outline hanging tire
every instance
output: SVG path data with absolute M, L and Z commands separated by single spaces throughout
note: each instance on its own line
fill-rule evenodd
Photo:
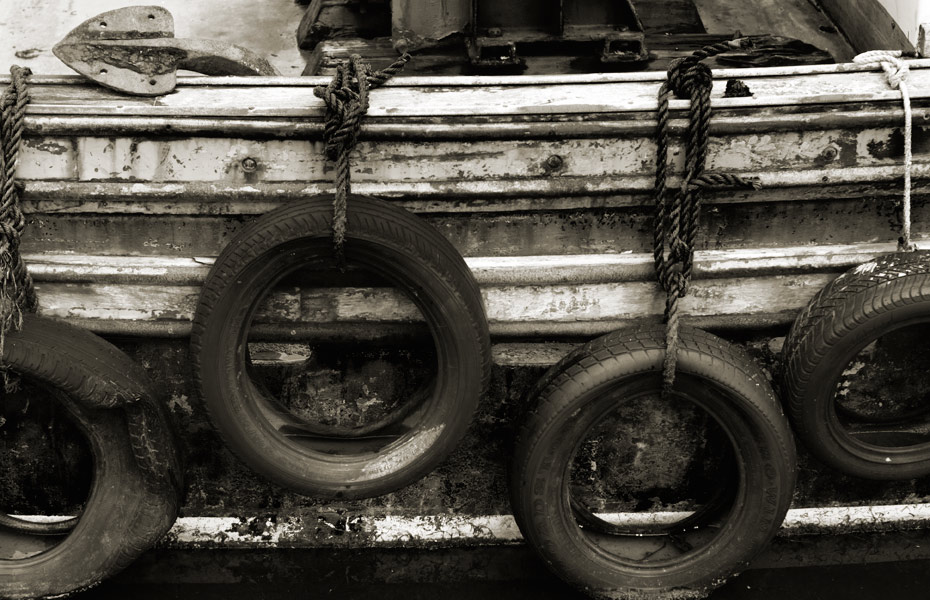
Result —
M 287 412 L 259 381 L 253 379 L 247 343 L 253 313 L 275 284 L 296 270 L 333 268 L 331 196 L 320 196 L 293 203 L 260 217 L 236 236 L 218 258 L 203 287 L 195 315 L 191 341 L 195 378 L 213 423 L 232 451 L 254 470 L 273 481 L 300 492 L 318 497 L 359 498 L 383 494 L 414 482 L 437 466 L 463 437 L 490 375 L 490 341 L 481 295 L 473 275 L 454 247 L 441 234 L 412 214 L 379 199 L 357 196 L 349 197 L 345 255 L 348 267 L 360 267 L 376 273 L 409 295 L 426 320 L 437 354 L 437 372 L 432 390 L 416 408 L 378 425 L 381 430 L 354 437 L 335 430 L 327 436 L 311 423 Z M 358 447 L 360 437 L 372 439 L 378 434 L 385 440 L 380 446 Z
M 775 535 L 788 509 L 795 483 L 795 453 L 790 430 L 764 375 L 741 350 L 708 333 L 688 327 L 681 328 L 677 373 L 672 397 L 661 400 L 663 358 L 665 354 L 665 327 L 649 326 L 615 332 L 592 341 L 565 358 L 545 375 L 546 383 L 531 400 L 530 411 L 517 436 L 510 477 L 511 500 L 516 519 L 527 542 L 561 579 L 595 597 L 614 598 L 674 592 L 674 597 L 689 597 L 706 593 L 746 567 L 748 563 Z M 673 402 L 698 409 L 726 446 L 732 465 L 720 473 L 732 483 L 725 503 L 708 491 L 707 510 L 697 508 L 676 522 L 626 526 L 609 523 L 578 505 L 572 471 L 589 458 L 579 454 L 583 441 L 615 411 L 631 407 L 650 398 L 663 404 Z
M 869 349 L 894 337 L 917 331 L 930 323 L 930 252 L 911 252 L 881 257 L 850 270 L 823 288 L 799 315 L 786 338 L 783 353 L 782 386 L 786 407 L 797 434 L 814 456 L 826 464 L 850 475 L 877 480 L 908 479 L 930 474 L 930 437 L 912 432 L 916 424 L 926 428 L 930 406 L 921 403 L 896 415 L 866 414 L 842 403 L 850 390 L 850 378 L 865 365 L 860 359 Z M 925 354 L 920 348 L 911 349 L 910 355 L 921 356 Z M 926 370 L 911 376 L 927 378 Z M 895 396 L 903 390 L 895 389 Z
M 144 372 L 124 354 L 99 337 L 71 325 L 25 314 L 22 330 L 6 334 L 3 362 L 16 374 L 48 390 L 58 398 L 86 438 L 93 457 L 93 479 L 87 501 L 76 523 L 58 535 L 38 535 L 16 528 L 0 527 L 0 598 L 23 598 L 57 596 L 90 587 L 123 569 L 166 533 L 178 515 L 180 471 L 169 428 L 158 402 L 148 390 Z M 128 418 L 125 410 L 104 407 L 126 403 L 135 418 Z

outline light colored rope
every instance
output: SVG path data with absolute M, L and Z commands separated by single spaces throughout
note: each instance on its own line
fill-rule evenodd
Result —
M 875 50 L 862 53 L 853 58 L 853 62 L 872 68 L 881 68 L 885 73 L 887 82 L 892 89 L 898 89 L 901 93 L 905 116 L 904 137 L 904 191 L 902 201 L 902 229 L 899 244 L 899 250 L 910 251 L 918 248 L 911 241 L 911 181 L 912 159 L 912 115 L 910 98 L 906 80 L 909 68 L 906 62 L 901 59 L 902 51 Z

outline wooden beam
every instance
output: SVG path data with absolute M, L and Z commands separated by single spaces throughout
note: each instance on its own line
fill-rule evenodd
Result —
M 420 116 L 503 115 L 535 115 L 615 113 L 655 111 L 660 78 L 654 73 L 632 73 L 623 78 L 612 76 L 586 79 L 571 76 L 539 77 L 521 80 L 519 76 L 498 85 L 493 78 L 406 78 L 398 81 L 408 85 L 387 85 L 372 92 L 367 119 Z M 174 93 L 151 100 L 128 96 L 91 86 L 32 83 L 27 114 L 128 115 L 204 117 L 292 117 L 321 119 L 325 110 L 321 99 L 314 97 L 310 83 L 273 85 L 281 81 L 256 78 L 225 81 L 223 85 L 206 85 L 206 81 L 180 81 Z M 834 105 L 851 102 L 898 101 L 901 94 L 889 89 L 883 73 L 838 65 L 823 65 L 830 68 L 748 69 L 717 70 L 712 96 L 714 108 L 808 105 L 815 104 Z M 914 60 L 908 81 L 911 96 L 916 100 L 930 95 L 930 61 Z M 754 96 L 743 98 L 723 98 L 727 75 L 747 80 Z M 673 110 L 687 109 L 687 100 L 672 100 Z
M 403 45 L 404 49 L 411 50 L 431 46 L 451 35 L 463 33 L 472 21 L 472 0 L 391 0 L 391 8 L 392 38 Z
M 664 297 L 654 280 L 650 254 L 522 257 L 478 257 L 467 260 L 481 287 L 492 333 L 499 336 L 592 335 L 662 315 Z M 199 296 L 199 284 L 210 270 L 211 258 L 184 259 L 62 255 L 27 257 L 40 296 L 40 314 L 74 320 L 103 332 L 115 322 L 122 322 L 129 332 L 138 323 L 147 322 L 186 331 Z M 695 268 L 697 279 L 681 305 L 686 316 L 695 319 L 724 317 L 769 324 L 775 314 L 787 322 L 820 288 L 845 269 L 891 251 L 891 245 L 852 246 L 699 252 Z M 273 292 L 256 316 L 256 323 L 274 326 L 297 337 L 304 327 L 374 324 L 412 324 L 422 321 L 418 310 L 404 294 L 392 288 L 290 287 Z M 140 325 L 137 335 L 157 334 L 158 329 Z
M 892 50 L 913 51 L 915 47 L 901 27 L 878 0 L 819 0 L 820 4 L 844 33 L 858 53 L 870 50 Z

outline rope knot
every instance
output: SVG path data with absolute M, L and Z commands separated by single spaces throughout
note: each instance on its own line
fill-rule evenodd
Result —
M 669 242 L 669 259 L 672 264 L 684 262 L 691 256 L 691 246 L 679 236 L 674 236 Z
M 683 59 L 678 59 L 671 62 L 668 72 L 668 86 L 678 99 L 693 99 L 698 91 L 708 89 L 712 84 L 712 71 L 707 65 L 690 59 L 694 57 L 688 57 Z
M 693 253 L 698 226 L 702 190 L 709 188 L 734 187 L 755 188 L 758 182 L 729 174 L 704 172 L 707 160 L 709 129 L 711 111 L 712 70 L 702 60 L 742 47 L 751 40 L 738 39 L 705 46 L 688 57 L 671 62 L 666 80 L 660 87 L 658 94 L 657 123 L 657 150 L 655 192 L 656 213 L 653 222 L 653 256 L 658 280 L 666 292 L 665 318 L 667 351 L 663 368 L 663 394 L 670 394 L 674 380 L 677 356 L 679 323 L 679 300 L 686 296 L 693 270 Z M 690 99 L 688 126 L 686 137 L 685 173 L 680 188 L 673 193 L 669 190 L 668 181 L 670 135 L 669 128 L 670 116 L 669 101 L 672 94 L 681 99 Z
M 358 139 L 362 116 L 367 112 L 369 105 L 369 91 L 383 84 L 409 61 L 411 56 L 406 53 L 388 67 L 381 71 L 372 72 L 371 67 L 356 54 L 351 55 L 348 62 L 339 65 L 333 78 L 328 85 L 314 87 L 314 95 L 323 100 L 326 107 L 324 130 L 325 153 L 336 165 L 333 223 L 334 258 L 341 269 L 345 267 L 344 246 L 347 216 L 347 198 L 351 191 L 349 156 Z
M 887 82 L 892 89 L 898 89 L 901 83 L 906 80 L 909 69 L 907 62 L 901 60 L 902 51 L 875 50 L 862 53 L 853 58 L 854 63 L 873 68 L 881 68 L 885 73 Z

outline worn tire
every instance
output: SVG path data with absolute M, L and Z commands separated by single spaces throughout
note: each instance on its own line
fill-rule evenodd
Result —
M 620 397 L 627 401 L 642 394 L 653 394 L 661 391 L 665 339 L 663 326 L 649 326 L 614 332 L 586 344 L 581 352 L 573 352 L 546 374 L 547 384 L 540 390 L 518 434 L 511 471 L 511 498 L 515 516 L 526 540 L 554 572 L 570 584 L 598 598 L 612 598 L 671 593 L 673 597 L 701 596 L 741 570 L 775 535 L 789 507 L 795 483 L 795 455 L 791 432 L 765 377 L 744 352 L 713 335 L 688 327 L 681 328 L 675 394 L 700 406 L 728 432 L 741 475 L 736 495 L 719 532 L 703 547 L 672 563 L 652 566 L 634 563 L 595 545 L 577 523 L 569 503 L 568 480 L 572 456 L 578 444 L 605 413 L 617 405 Z
M 858 440 L 847 432 L 838 419 L 835 393 L 844 369 L 863 348 L 880 337 L 899 329 L 930 322 L 930 252 L 913 252 L 884 256 L 859 266 L 845 273 L 823 288 L 800 313 L 786 338 L 783 351 L 782 388 L 786 407 L 797 434 L 814 456 L 824 463 L 845 473 L 863 478 L 880 480 L 909 479 L 930 474 L 930 442 L 911 446 L 877 446 Z
M 206 280 L 195 315 L 191 340 L 195 379 L 212 421 L 232 451 L 258 473 L 284 486 L 317 497 L 358 498 L 384 494 L 414 482 L 437 466 L 464 436 L 490 374 L 490 338 L 479 287 L 462 257 L 443 236 L 411 213 L 378 199 L 356 196 L 349 197 L 345 253 L 347 264 L 368 267 L 407 292 L 426 318 L 439 360 L 436 388 L 409 433 L 373 453 L 327 454 L 282 436 L 261 413 L 267 394 L 261 385 L 239 379 L 248 373 L 245 342 L 253 312 L 277 281 L 297 268 L 332 265 L 332 200 L 328 195 L 292 203 L 262 216 L 239 233 L 222 252 Z
M 144 372 L 124 354 L 97 336 L 62 322 L 26 315 L 21 331 L 11 332 L 6 336 L 3 360 L 12 370 L 57 393 L 89 443 L 94 463 L 94 476 L 89 496 L 79 521 L 70 534 L 49 550 L 27 558 L 0 560 L 0 598 L 22 598 L 58 596 L 90 587 L 123 569 L 164 535 L 175 521 L 179 505 L 178 483 L 181 478 L 174 449 L 166 436 L 166 423 L 153 423 L 151 415 L 144 430 L 138 428 L 134 435 L 146 437 L 146 451 L 132 440 L 124 411 L 117 408 L 92 408 L 127 402 L 136 406 L 157 406 L 158 402 L 148 390 Z M 15 551 L 17 540 L 12 533 L 0 533 L 0 540 Z M 145 410 L 152 415 L 159 415 L 159 408 Z

